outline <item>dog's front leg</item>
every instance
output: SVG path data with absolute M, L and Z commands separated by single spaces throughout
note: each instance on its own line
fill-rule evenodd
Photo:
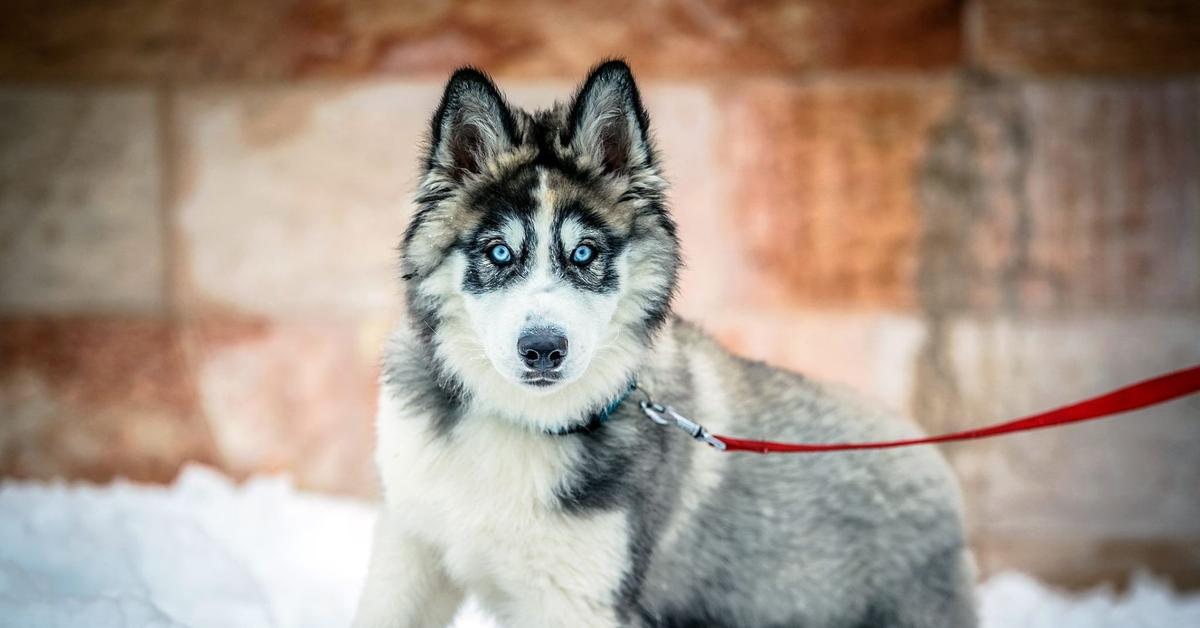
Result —
M 519 626 L 523 628 L 550 628 L 566 626 L 585 628 L 616 628 L 621 625 L 611 598 L 607 596 L 599 597 L 593 594 L 583 594 L 556 589 L 528 590 L 518 602 L 509 622 L 513 626 Z
M 587 628 L 614 628 L 622 624 L 616 607 L 620 602 L 619 592 L 630 567 L 627 515 L 623 512 L 612 512 L 581 516 L 563 515 L 551 525 L 542 528 L 537 538 L 506 548 L 499 558 L 507 562 L 513 578 L 504 585 L 512 600 L 505 624 L 524 628 L 576 627 Z
M 359 601 L 354 628 L 413 628 L 417 627 L 442 628 L 449 624 L 463 598 L 462 590 L 449 579 L 434 548 L 416 539 L 397 525 L 395 519 L 397 515 L 384 506 L 377 523 L 366 582 Z

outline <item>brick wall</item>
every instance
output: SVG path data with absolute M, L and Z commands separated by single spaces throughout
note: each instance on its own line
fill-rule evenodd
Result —
M 307 488 L 356 494 L 375 491 L 369 460 L 375 367 L 382 339 L 401 307 L 393 276 L 394 247 L 408 216 L 420 136 L 448 71 L 464 63 L 491 70 L 518 104 L 543 105 L 564 94 L 600 56 L 625 55 L 641 77 L 671 180 L 688 263 L 679 308 L 742 353 L 857 386 L 917 417 L 930 430 L 961 428 L 1033 411 L 1200 359 L 1200 6 L 1192 2 L 915 1 L 911 2 L 424 2 L 410 3 L 113 1 L 103 2 L 13 2 L 0 23 L 0 476 L 169 481 L 185 459 L 217 464 L 235 475 L 287 469 Z M 973 537 L 984 572 L 1018 566 L 1068 586 L 1123 579 L 1140 564 L 1200 587 L 1200 399 L 1189 399 L 1113 422 L 944 448 L 962 477 Z

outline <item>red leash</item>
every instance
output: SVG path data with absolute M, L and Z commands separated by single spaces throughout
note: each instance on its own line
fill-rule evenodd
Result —
M 643 406 L 643 410 L 657 422 L 665 415 L 675 420 L 676 424 L 696 438 L 725 451 L 743 451 L 759 453 L 797 453 L 890 448 L 977 439 L 1074 423 L 1102 418 L 1161 403 L 1200 392 L 1200 365 L 1130 385 L 1097 397 L 1034 415 L 987 427 L 967 430 L 923 438 L 873 442 L 817 444 L 789 443 L 743 439 L 711 434 L 701 426 L 682 417 L 671 409 L 655 405 Z

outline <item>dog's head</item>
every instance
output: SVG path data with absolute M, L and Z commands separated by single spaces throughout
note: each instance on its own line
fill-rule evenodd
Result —
M 594 69 L 571 101 L 531 114 L 509 105 L 489 77 L 473 69 L 458 70 L 450 79 L 433 121 L 416 214 L 405 235 L 401 256 L 410 316 L 443 380 L 471 400 L 549 428 L 622 391 L 653 335 L 668 315 L 679 262 L 674 226 L 664 206 L 664 185 L 651 141 L 649 121 L 630 70 L 622 61 L 610 61 Z

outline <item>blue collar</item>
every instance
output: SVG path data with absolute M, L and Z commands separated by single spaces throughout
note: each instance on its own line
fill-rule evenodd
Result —
M 546 430 L 546 434 L 560 436 L 584 432 L 592 432 L 598 429 L 612 417 L 620 407 L 630 396 L 637 387 L 636 380 L 631 380 L 623 393 L 612 401 L 605 407 L 591 415 L 586 423 L 579 423 L 555 430 Z

